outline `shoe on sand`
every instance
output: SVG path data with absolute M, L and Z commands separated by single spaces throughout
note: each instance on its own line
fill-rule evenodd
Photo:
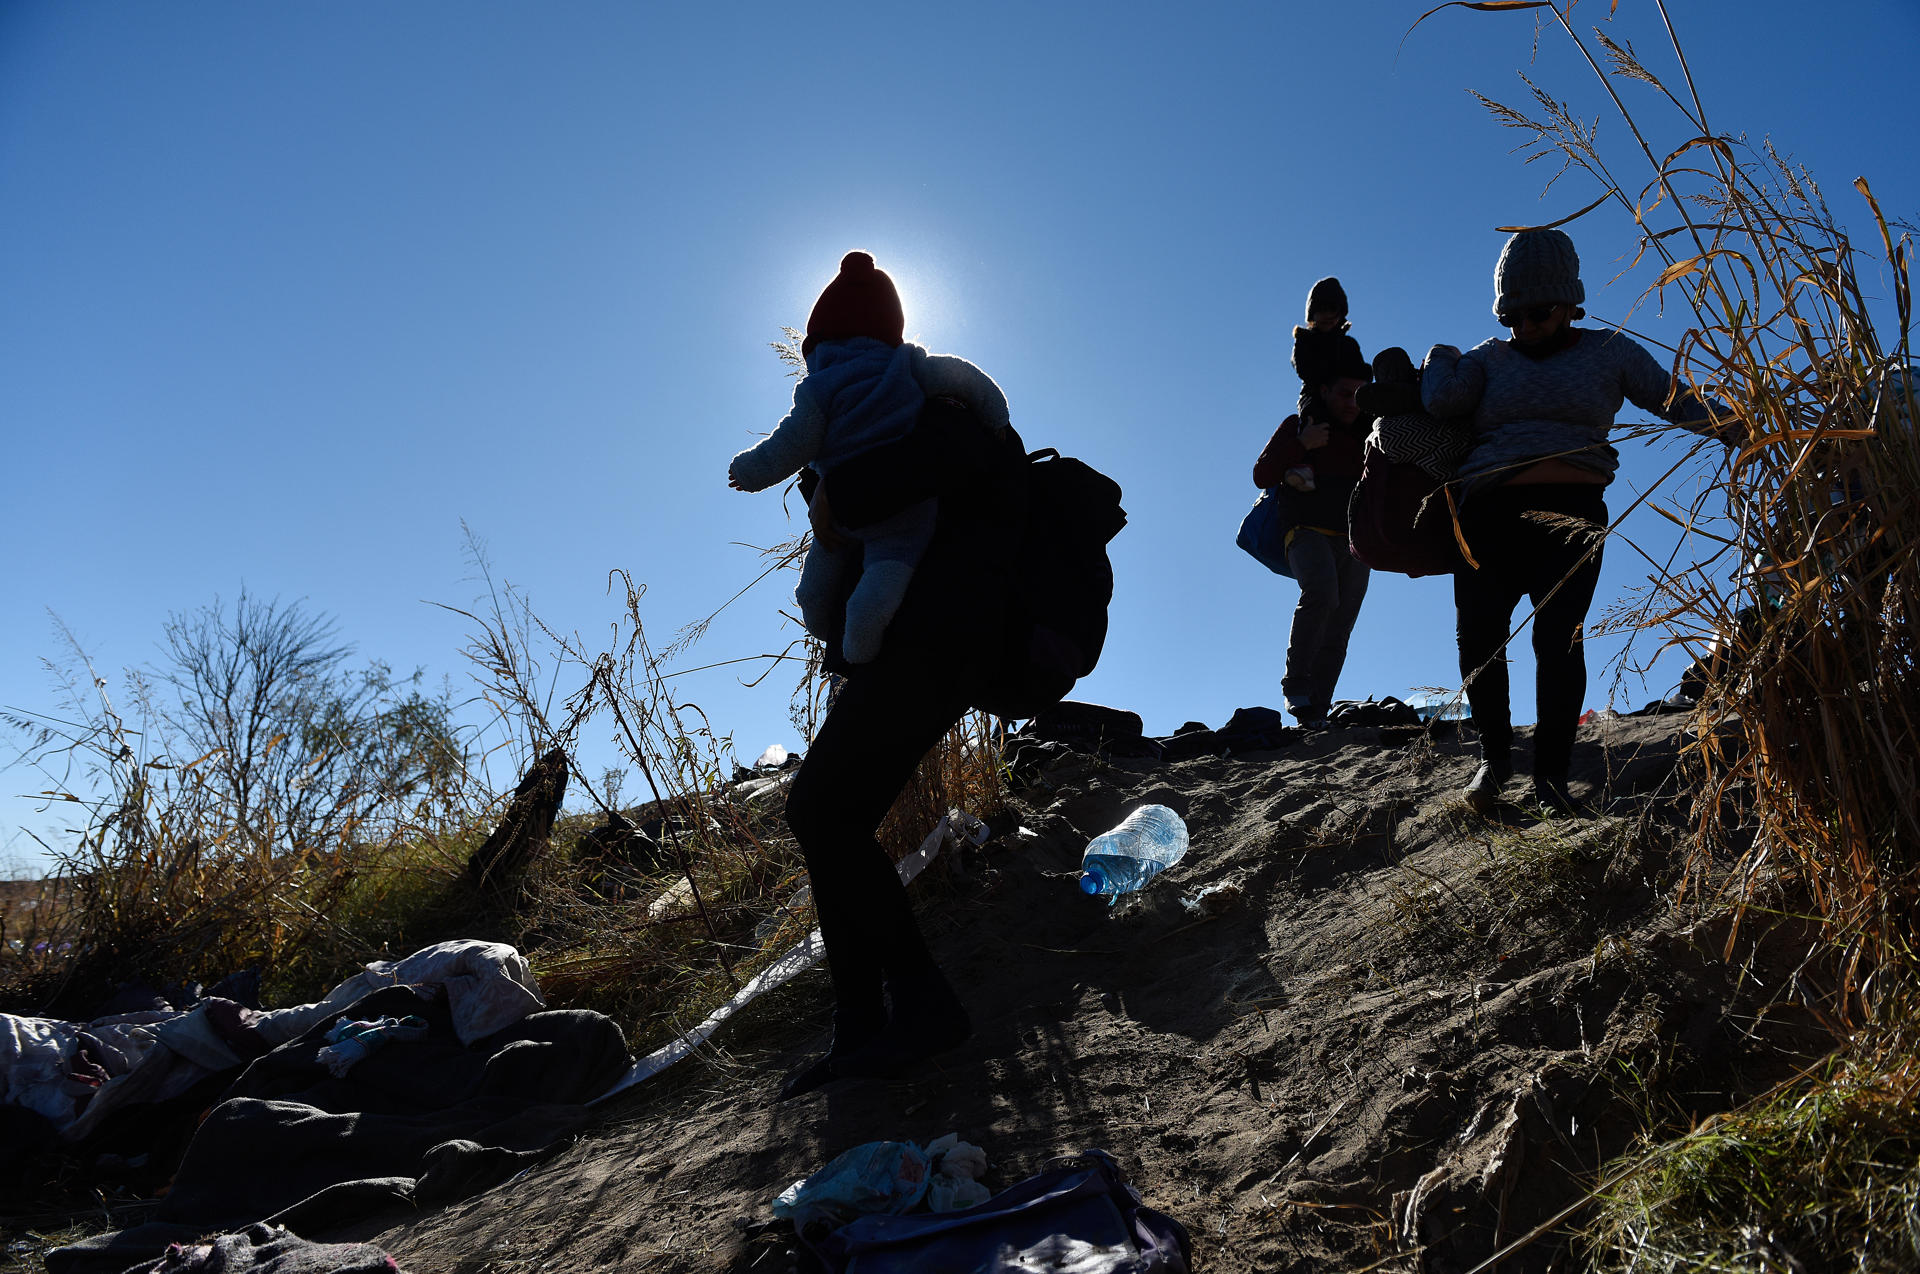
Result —
M 872 1043 L 885 1026 L 884 1011 L 876 1006 L 872 1012 L 853 1015 L 841 1010 L 835 1012 L 832 1040 L 824 1053 L 789 1073 L 782 1083 L 777 1100 L 785 1101 L 812 1091 L 840 1077 L 834 1068 L 840 1059 Z
M 1553 818 L 1574 819 L 1585 817 L 1587 812 L 1583 806 L 1573 798 L 1565 777 L 1535 776 L 1532 783 L 1535 799 L 1543 811 Z
M 1469 807 L 1477 813 L 1485 815 L 1500 804 L 1502 787 L 1511 776 L 1511 767 L 1497 766 L 1492 760 L 1482 762 L 1464 790 L 1464 798 Z
M 887 1024 L 871 1042 L 831 1060 L 835 1077 L 891 1078 L 918 1062 L 961 1045 L 973 1036 L 970 1017 L 943 975 L 936 969 L 889 983 L 888 993 L 892 1008 Z

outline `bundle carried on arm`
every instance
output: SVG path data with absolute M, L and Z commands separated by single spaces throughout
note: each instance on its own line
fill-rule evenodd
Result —
M 1264 488 L 1280 486 L 1289 467 L 1312 464 L 1317 488 L 1309 492 L 1287 490 L 1297 512 L 1296 523 L 1344 535 L 1349 497 L 1362 472 L 1366 431 L 1364 418 L 1350 426 L 1327 424 L 1328 436 L 1325 445 L 1308 449 L 1301 440 L 1302 417 L 1295 415 L 1284 420 L 1263 450 L 1253 469 L 1254 485 Z
M 1634 340 L 1619 333 L 1573 329 L 1567 343 L 1545 355 L 1533 356 L 1506 339 L 1490 339 L 1463 355 L 1453 346 L 1437 345 L 1428 353 L 1422 380 L 1422 398 L 1428 411 L 1438 416 L 1472 415 L 1474 442 L 1458 473 L 1469 492 L 1503 482 L 1519 469 L 1545 459 L 1557 459 L 1610 483 L 1620 461 L 1607 436 L 1625 400 L 1670 422 L 1709 437 L 1724 438 L 1729 411 L 1682 389 L 1675 393 L 1674 377 Z

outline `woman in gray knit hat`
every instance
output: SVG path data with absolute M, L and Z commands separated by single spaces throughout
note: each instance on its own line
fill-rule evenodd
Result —
M 1482 813 L 1495 806 L 1512 771 L 1512 732 L 1505 648 L 1513 613 L 1522 596 L 1535 604 L 1532 641 L 1537 667 L 1533 791 L 1546 811 L 1565 816 L 1576 810 L 1566 782 L 1576 728 L 1587 688 L 1581 630 L 1597 584 L 1608 512 L 1603 495 L 1620 463 L 1607 435 L 1624 400 L 1699 434 L 1724 438 L 1730 412 L 1688 393 L 1644 348 L 1620 332 L 1576 328 L 1585 297 L 1576 249 L 1564 231 L 1548 229 L 1518 232 L 1506 242 L 1495 269 L 1495 317 L 1513 335 L 1489 340 L 1467 352 L 1437 344 L 1428 355 L 1421 385 L 1426 409 L 1439 416 L 1472 416 L 1473 444 L 1460 469 L 1462 531 L 1478 565 L 1453 576 L 1460 664 L 1483 758 L 1466 791 L 1468 803 Z

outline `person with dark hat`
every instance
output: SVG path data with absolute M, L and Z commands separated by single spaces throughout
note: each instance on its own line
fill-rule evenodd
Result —
M 1270 489 L 1284 482 L 1288 472 L 1309 465 L 1315 478 L 1312 484 L 1280 493 L 1289 503 L 1293 523 L 1285 544 L 1286 559 L 1300 590 L 1290 629 L 1281 689 L 1288 709 L 1302 725 L 1313 727 L 1325 723 L 1370 578 L 1369 568 L 1350 553 L 1347 503 L 1362 471 L 1367 425 L 1356 396 L 1373 372 L 1352 338 L 1340 333 L 1344 345 L 1314 371 L 1313 396 L 1321 415 L 1295 414 L 1283 421 L 1263 450 L 1252 472 L 1255 485 Z
M 1522 596 L 1532 600 L 1537 710 L 1532 775 L 1534 796 L 1547 812 L 1564 816 L 1577 811 L 1567 783 L 1572 747 L 1587 686 L 1582 630 L 1598 581 L 1609 516 L 1603 494 L 1620 461 L 1607 436 L 1625 400 L 1689 430 L 1726 440 L 1732 427 L 1730 409 L 1695 396 L 1635 341 L 1618 332 L 1580 329 L 1585 292 L 1573 241 L 1558 228 L 1516 232 L 1505 243 L 1495 268 L 1495 318 L 1512 333 L 1466 352 L 1437 344 L 1426 358 L 1422 386 L 1424 404 L 1434 415 L 1473 417 L 1473 443 L 1459 470 L 1462 534 L 1477 566 L 1454 574 L 1459 664 L 1483 758 L 1464 795 L 1480 813 L 1493 809 L 1514 769 L 1506 651 L 1512 614 Z
M 1306 325 L 1293 327 L 1292 366 L 1302 383 L 1296 411 L 1303 420 L 1329 420 L 1328 406 L 1320 395 L 1319 387 L 1337 378 L 1341 366 L 1350 367 L 1363 357 L 1357 341 L 1350 335 L 1349 300 L 1338 278 L 1330 276 L 1317 281 L 1310 290 L 1306 306 Z M 1314 466 L 1307 462 L 1291 467 L 1282 475 L 1286 485 L 1300 491 L 1313 491 L 1316 481 Z
M 1008 420 L 1006 400 L 992 380 L 966 360 L 932 355 L 903 341 L 903 308 L 891 281 L 866 253 L 849 253 L 813 308 L 802 349 L 809 369 L 773 449 L 802 440 L 789 455 L 771 460 L 759 454 L 773 439 L 734 459 L 735 486 L 762 480 L 768 468 L 798 469 L 817 543 L 850 536 L 872 552 L 873 531 L 918 508 L 932 509 L 930 524 L 889 621 L 879 626 L 874 649 L 856 663 L 837 619 L 842 606 L 821 604 L 825 669 L 843 680 L 788 789 L 785 817 L 804 856 L 833 989 L 833 1035 L 826 1052 L 789 1074 L 780 1095 L 791 1098 L 836 1080 L 890 1076 L 971 1037 L 970 1016 L 928 949 L 894 864 L 876 838 L 878 827 L 928 751 L 944 738 L 999 669 L 1011 585 L 1007 573 L 1026 522 L 1026 457 Z M 967 599 L 968 623 L 954 622 L 954 598 Z M 851 604 L 844 608 L 849 635 L 856 619 Z

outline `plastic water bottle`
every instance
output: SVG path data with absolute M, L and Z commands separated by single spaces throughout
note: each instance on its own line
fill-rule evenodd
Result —
M 1188 840 L 1186 825 L 1177 813 L 1163 805 L 1147 805 L 1133 811 L 1119 825 L 1090 842 L 1084 854 L 1080 889 L 1090 895 L 1107 894 L 1113 906 L 1121 895 L 1139 890 L 1164 869 L 1178 862 L 1187 850 Z
M 1407 701 L 1422 722 L 1461 720 L 1468 718 L 1469 708 L 1462 694 L 1450 694 L 1442 692 L 1428 692 L 1412 697 Z

